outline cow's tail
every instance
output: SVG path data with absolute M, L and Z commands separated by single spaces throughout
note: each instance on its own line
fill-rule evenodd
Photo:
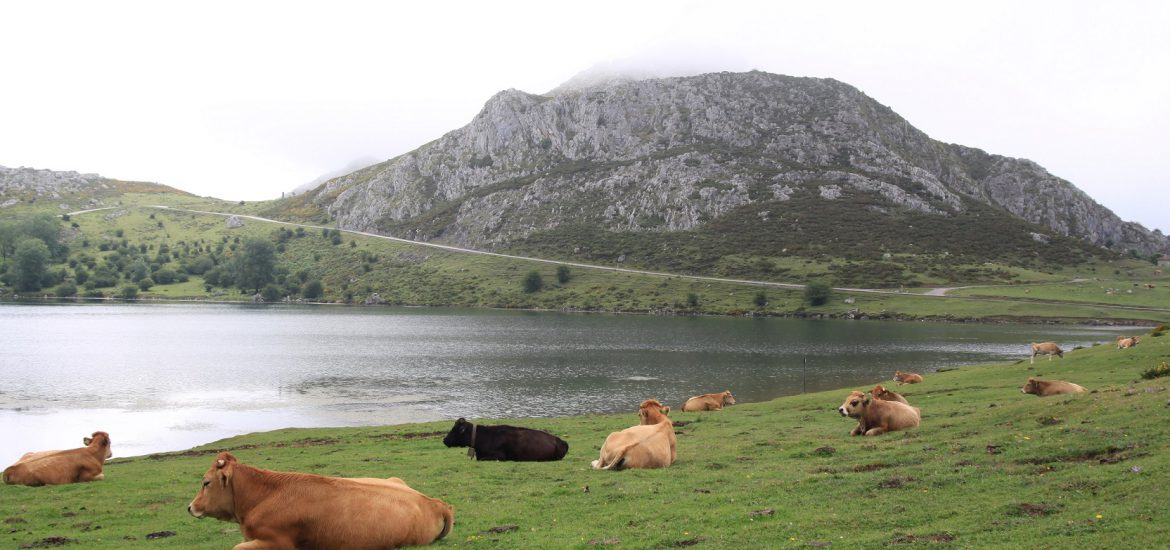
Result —
M 601 468 L 607 470 L 622 470 L 626 461 L 626 455 L 628 451 L 641 443 L 641 441 L 636 442 L 630 443 L 620 448 L 615 454 L 615 458 L 607 465 Z
M 439 501 L 443 522 L 443 526 L 440 532 L 433 541 L 437 541 L 442 539 L 448 535 L 453 527 L 454 521 L 453 507 L 445 502 Z

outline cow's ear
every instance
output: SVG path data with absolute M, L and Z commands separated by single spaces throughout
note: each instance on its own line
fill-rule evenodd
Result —
M 91 437 L 83 437 L 83 444 L 87 446 L 90 445 L 93 440 Z
M 864 399 L 863 401 L 865 405 L 869 405 L 871 401 L 872 397 L 869 395 L 865 395 Z

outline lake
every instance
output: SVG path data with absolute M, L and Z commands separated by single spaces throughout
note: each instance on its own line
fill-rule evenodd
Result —
M 467 417 L 472 419 L 557 416 L 634 410 L 643 399 L 653 397 L 677 408 L 690 395 L 731 389 L 740 402 L 755 402 L 803 392 L 839 388 L 866 388 L 891 378 L 895 369 L 927 373 L 946 367 L 1027 358 L 1030 341 L 1058 341 L 1064 349 L 1112 340 L 1118 331 L 1102 327 L 948 324 L 887 321 L 804 320 L 764 318 L 678 317 L 425 308 L 197 304 L 23 304 L 0 303 L 0 365 L 0 419 L 7 441 L 0 450 L 0 467 L 12 463 L 25 451 L 76 447 L 94 430 L 110 431 L 115 457 L 181 450 L 233 435 L 289 427 L 380 425 Z M 829 412 L 839 403 L 825 403 Z

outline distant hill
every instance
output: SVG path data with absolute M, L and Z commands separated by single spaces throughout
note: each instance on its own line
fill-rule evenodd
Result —
M 168 186 L 146 182 L 137 182 L 112 179 L 95 174 L 82 174 L 72 171 L 57 171 L 24 167 L 10 168 L 0 166 L 0 209 L 43 201 L 55 201 L 62 212 L 105 206 L 107 200 L 114 200 L 122 194 L 130 192 L 145 193 L 171 193 L 184 196 L 192 196 L 191 194 Z
M 576 79 L 544 96 L 509 90 L 496 94 L 469 124 L 402 156 L 335 178 L 274 208 L 269 214 L 335 220 L 340 227 L 479 248 L 700 272 L 728 272 L 728 264 L 747 263 L 746 273 L 765 274 L 770 264 L 792 257 L 901 261 L 904 269 L 943 258 L 1037 266 L 1077 264 L 1090 256 L 1129 251 L 1143 256 L 1166 249 L 1168 239 L 1137 224 L 1125 222 L 1064 179 L 1052 175 L 1033 162 L 933 140 L 892 111 L 855 88 L 839 81 L 750 72 L 635 80 L 608 76 Z

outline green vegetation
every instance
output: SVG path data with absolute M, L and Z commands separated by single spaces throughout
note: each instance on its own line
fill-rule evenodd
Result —
M 1094 260 L 1075 268 L 1054 268 L 1044 271 L 994 264 L 977 267 L 985 271 L 1009 273 L 1012 284 L 953 292 L 1018 294 L 1027 301 L 992 301 L 972 296 L 948 299 L 897 292 L 878 294 L 835 290 L 824 305 L 808 305 L 802 287 L 782 284 L 832 279 L 832 273 L 848 271 L 849 260 L 731 255 L 718 260 L 719 274 L 735 280 L 765 271 L 772 286 L 670 275 L 648 275 L 457 252 L 345 233 L 333 228 L 263 222 L 244 218 L 241 226 L 229 228 L 224 217 L 181 210 L 222 211 L 249 214 L 266 208 L 265 203 L 236 204 L 169 194 L 127 194 L 119 207 L 72 216 L 69 222 L 49 217 L 57 227 L 62 255 L 48 260 L 38 291 L 18 291 L 14 284 L 14 247 L 0 263 L 0 296 L 57 295 L 61 284 L 70 283 L 77 287 L 76 299 L 121 298 L 126 285 L 138 288 L 136 299 L 251 300 L 258 290 L 263 299 L 360 303 L 376 291 L 387 305 L 486 307 L 582 311 L 961 320 L 1042 319 L 1061 322 L 1149 322 L 1165 320 L 1170 304 L 1170 278 L 1159 274 L 1143 259 Z M 256 281 L 240 282 L 239 263 L 255 241 L 269 243 L 261 255 L 267 258 Z M 1108 285 L 1133 292 L 1086 293 L 1083 300 L 1072 300 L 1062 288 L 1088 285 L 1070 280 L 1109 279 Z M 26 219 L 43 216 L 47 205 L 25 210 L 11 206 L 13 220 L 0 225 L 3 234 Z M 526 292 L 524 281 L 533 271 L 541 277 L 540 292 Z M 681 259 L 695 250 L 674 250 Z M 1111 309 L 1123 305 L 1140 306 L 1147 309 Z M 877 262 L 914 260 L 895 256 Z M 765 290 L 767 299 L 762 306 L 756 296 Z M 1040 288 L 1053 289 L 1037 297 Z
M 1170 532 L 1160 518 L 1170 491 L 1162 481 L 1170 465 L 1170 439 L 1165 438 L 1166 378 L 1140 382 L 1140 372 L 1170 358 L 1170 338 L 1148 337 L 1136 348 L 1119 350 L 1108 344 L 1070 351 L 1064 358 L 1030 365 L 1025 361 L 926 373 L 924 383 L 900 388 L 924 416 L 920 428 L 873 438 L 847 436 L 854 423 L 834 411 L 853 387 L 734 406 L 717 413 L 671 413 L 678 425 L 678 462 L 662 470 L 612 472 L 589 469 L 607 433 L 636 423 L 634 402 L 624 414 L 497 421 L 547 430 L 570 442 L 565 461 L 549 463 L 470 462 L 462 449 L 448 449 L 440 443 L 451 421 L 384 427 L 283 430 L 231 438 L 181 453 L 112 459 L 101 482 L 42 488 L 0 486 L 0 507 L 11 547 L 61 537 L 86 548 L 227 548 L 243 540 L 233 524 L 191 518 L 185 511 L 216 451 L 228 448 L 243 462 L 266 468 L 343 476 L 400 477 L 416 489 L 454 505 L 456 528 L 438 547 L 505 548 L 652 548 L 696 546 L 702 548 L 870 548 L 946 544 L 965 548 L 1160 547 Z M 1028 376 L 1070 380 L 1090 388 L 1091 394 L 1039 398 L 1018 391 Z M 147 539 L 150 533 L 174 532 L 164 541 Z
M 543 279 L 539 271 L 534 270 L 528 272 L 524 278 L 523 283 L 523 288 L 526 293 L 531 293 L 540 291 L 543 286 Z
M 832 295 L 832 289 L 829 283 L 821 280 L 809 282 L 806 286 L 804 296 L 807 303 L 812 306 L 823 306 L 828 302 Z

